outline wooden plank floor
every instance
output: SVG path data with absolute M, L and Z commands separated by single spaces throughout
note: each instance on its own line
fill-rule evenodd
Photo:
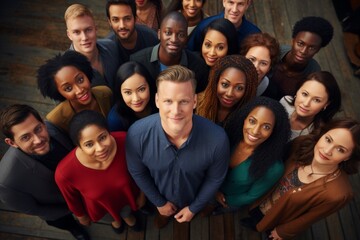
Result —
M 55 103 L 47 99 L 43 99 L 36 87 L 36 70 L 44 61 L 60 51 L 66 50 L 70 44 L 66 36 L 63 14 L 68 5 L 77 2 L 86 4 L 93 10 L 98 27 L 98 37 L 105 37 L 109 30 L 105 15 L 105 1 L 89 0 L 90 1 L 56 0 L 51 1 L 39 0 L 28 1 L 2 0 L 0 10 L 0 108 L 13 103 L 27 103 L 38 109 L 43 116 L 54 107 Z M 360 80 L 352 75 L 353 71 L 347 59 L 342 41 L 343 35 L 333 7 L 330 0 L 254 0 L 253 5 L 248 12 L 248 18 L 259 26 L 264 32 L 268 32 L 276 37 L 283 44 L 289 44 L 291 40 L 291 29 L 295 22 L 304 16 L 316 15 L 328 19 L 333 25 L 335 29 L 335 36 L 331 43 L 319 52 L 316 57 L 323 69 L 332 72 L 338 81 L 342 91 L 343 101 L 343 110 L 339 115 L 350 116 L 360 120 L 360 111 L 358 94 L 360 90 Z M 165 228 L 160 231 L 153 227 L 153 216 L 142 219 L 146 229 L 143 233 L 136 233 L 130 230 L 120 235 L 114 234 L 109 225 L 101 223 L 93 224 L 89 229 L 92 239 L 153 240 L 166 240 L 170 239 L 183 240 L 251 239 L 255 240 L 265 238 L 261 234 L 250 231 L 240 226 L 239 220 L 246 215 L 242 211 L 237 213 L 205 218 L 196 217 L 190 224 L 179 224 L 173 221 Z M 339 212 L 315 224 L 305 232 L 296 237 L 296 239 L 326 239 L 339 240 L 346 239 L 351 240 L 360 238 L 360 230 L 358 226 L 360 221 L 360 174 L 351 177 L 352 185 L 355 191 L 355 199 L 347 206 Z M 0 205 L 0 239 L 16 240 L 21 239 L 37 240 L 52 239 L 72 239 L 67 232 L 50 227 L 39 218 L 13 212 Z M 211 14 L 215 13 L 213 9 L 221 9 L 221 1 L 215 0 L 208 0 L 206 9 Z M 0 157 L 6 151 L 6 146 L 1 140 L 0 147 Z

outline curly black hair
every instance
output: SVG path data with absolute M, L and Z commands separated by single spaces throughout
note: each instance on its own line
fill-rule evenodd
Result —
M 90 63 L 84 55 L 80 53 L 75 51 L 69 50 L 63 54 L 59 53 L 52 58 L 47 60 L 46 63 L 39 67 L 37 71 L 37 80 L 38 88 L 44 97 L 48 97 L 54 100 L 59 101 L 64 101 L 65 99 L 59 92 L 56 85 L 55 80 L 55 76 L 59 70 L 66 66 L 72 66 L 83 72 L 91 83 L 93 76 L 93 71 Z
M 269 138 L 256 148 L 252 155 L 252 161 L 249 170 L 249 175 L 255 179 L 259 178 L 277 161 L 282 161 L 285 152 L 285 148 L 290 137 L 290 125 L 287 112 L 284 108 L 278 101 L 265 97 L 257 97 L 249 102 L 241 108 L 236 110 L 228 119 L 224 127 L 229 138 L 231 151 L 233 152 L 241 141 L 244 139 L 243 132 L 243 127 L 245 120 L 253 109 L 262 106 L 272 111 L 275 117 L 275 124 L 272 133 Z
M 330 22 L 325 19 L 321 17 L 312 16 L 308 16 L 303 18 L 295 23 L 292 33 L 292 38 L 295 38 L 298 33 L 303 31 L 315 33 L 315 34 L 319 35 L 322 40 L 321 43 L 321 47 L 325 47 L 331 40 L 333 36 L 334 31 L 333 27 Z

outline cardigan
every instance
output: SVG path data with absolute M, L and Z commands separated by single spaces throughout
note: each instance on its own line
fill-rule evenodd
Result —
M 337 177 L 331 181 L 325 182 L 323 177 L 309 184 L 305 184 L 301 187 L 294 189 L 288 191 L 277 200 L 262 219 L 256 226 L 257 230 L 261 232 L 275 229 L 280 237 L 286 239 L 294 237 L 297 234 L 305 230 L 317 221 L 337 211 L 350 201 L 354 195 L 349 181 L 348 176 L 345 172 L 341 171 Z M 285 169 L 284 177 L 285 176 L 295 169 L 297 164 L 294 159 L 290 158 Z M 269 197 L 276 188 L 276 184 L 272 190 L 252 205 L 250 209 L 257 207 L 268 197 Z
M 69 100 L 65 100 L 58 105 L 46 115 L 46 119 L 58 127 L 62 129 L 68 133 L 69 124 L 72 118 L 76 113 L 71 106 Z M 98 104 L 100 109 L 103 116 L 106 117 L 111 108 L 112 98 L 112 91 L 106 86 L 99 86 L 91 88 L 91 91 Z

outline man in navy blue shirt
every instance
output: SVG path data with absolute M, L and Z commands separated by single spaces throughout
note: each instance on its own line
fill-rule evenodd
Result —
M 205 28 L 214 20 L 219 18 L 223 18 L 227 19 L 232 22 L 237 30 L 239 45 L 246 36 L 250 34 L 255 33 L 261 32 L 259 28 L 251 22 L 247 21 L 244 15 L 251 3 L 251 0 L 223 0 L 224 12 L 220 13 L 220 14 L 209 17 L 201 21 L 193 31 L 188 41 L 187 48 L 192 51 L 196 51 L 200 52 L 201 50 L 202 42 L 203 38 L 202 33 Z
M 161 72 L 157 80 L 156 104 L 159 109 L 159 113 L 142 119 L 134 123 L 128 131 L 126 142 L 126 157 L 129 171 L 140 188 L 152 203 L 157 207 L 159 214 L 155 219 L 155 224 L 159 229 L 167 224 L 169 217 L 173 215 L 178 222 L 188 222 L 211 200 L 223 181 L 227 171 L 229 159 L 229 142 L 224 130 L 209 120 L 192 114 L 197 102 L 197 97 L 195 93 L 196 83 L 193 71 L 179 65 L 174 65 Z

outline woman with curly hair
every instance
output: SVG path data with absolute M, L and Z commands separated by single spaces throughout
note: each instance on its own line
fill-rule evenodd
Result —
M 256 94 L 257 82 L 257 74 L 254 66 L 251 61 L 240 55 L 228 55 L 221 59 L 221 61 L 217 61 L 211 70 L 209 78 L 209 82 L 205 90 L 198 97 L 198 105 L 196 109 L 197 114 L 210 120 L 220 125 L 223 125 L 232 112 L 238 109 L 244 104 L 252 99 Z
M 150 77 L 146 69 L 141 64 L 132 61 L 125 63 L 118 69 L 116 77 L 116 82 L 115 95 L 119 96 L 116 103 L 109 112 L 107 119 L 110 131 L 127 131 L 131 124 L 139 119 L 147 116 L 157 111 L 154 98 L 155 92 L 149 82 Z
M 340 110 L 341 104 L 341 94 L 340 89 L 334 77 L 330 72 L 324 71 L 318 71 L 320 72 L 315 72 L 309 75 L 304 81 L 300 82 L 297 88 L 295 96 L 285 96 L 279 102 L 284 106 L 288 113 L 291 127 L 291 140 L 301 135 L 305 135 L 310 133 L 315 129 L 319 129 L 321 125 L 331 120 L 336 113 Z
M 146 25 L 150 28 L 155 30 L 157 32 L 160 26 L 160 25 L 162 19 L 163 11 L 163 5 L 162 0 L 135 0 L 136 6 L 136 23 Z
M 236 30 L 234 26 L 228 19 L 220 18 L 221 19 L 216 19 L 209 24 L 204 30 L 202 34 L 202 43 L 201 54 L 207 65 L 210 67 L 214 66 L 216 62 L 223 58 L 223 57 L 227 55 L 238 54 L 239 52 L 239 48 L 237 39 Z
M 37 72 L 37 83 L 41 93 L 44 97 L 48 97 L 56 101 L 60 101 L 60 103 L 52 110 L 47 114 L 46 119 L 58 127 L 67 132 L 70 121 L 75 114 L 83 110 L 94 110 L 106 117 L 111 107 L 112 101 L 112 90 L 106 86 L 98 86 L 91 88 L 91 83 L 93 76 L 93 71 L 89 61 L 85 56 L 78 52 L 74 51 L 67 51 L 63 54 L 59 54 L 48 60 L 44 65 L 40 66 Z
M 240 49 L 240 55 L 244 56 L 251 61 L 254 65 L 257 71 L 258 77 L 258 81 L 257 96 L 264 96 L 279 100 L 277 87 L 274 82 L 270 81 L 267 75 L 273 66 L 277 63 L 278 59 L 279 51 L 279 44 L 277 40 L 268 33 L 257 33 L 249 35 L 242 41 Z
M 188 23 L 188 35 L 190 38 L 190 36 L 192 32 L 196 27 L 198 23 L 208 16 L 203 10 L 204 5 L 206 2 L 206 0 L 178 0 L 174 1 L 171 1 L 167 10 L 168 13 L 174 11 L 179 11 L 183 14 L 186 19 Z
M 269 239 L 291 239 L 299 233 L 305 230 L 317 221 L 330 215 L 340 209 L 352 199 L 353 193 L 348 175 L 357 173 L 358 164 L 360 159 L 360 123 L 351 119 L 341 119 L 330 122 L 316 134 L 312 134 L 300 137 L 294 140 L 293 146 L 291 154 L 286 163 L 285 172 L 280 181 L 265 195 L 251 206 L 249 214 L 252 217 L 241 220 L 244 225 L 260 232 L 268 232 Z M 276 151 L 271 151 L 272 154 Z
M 216 195 L 216 200 L 223 206 L 216 211 L 225 211 L 238 209 L 252 203 L 268 191 L 278 180 L 282 176 L 284 168 L 283 163 L 283 155 L 285 147 L 290 135 L 290 128 L 286 111 L 278 101 L 265 97 L 258 97 L 245 105 L 240 109 L 235 110 L 224 126 L 229 138 L 231 151 L 231 158 L 227 175 L 220 189 Z

